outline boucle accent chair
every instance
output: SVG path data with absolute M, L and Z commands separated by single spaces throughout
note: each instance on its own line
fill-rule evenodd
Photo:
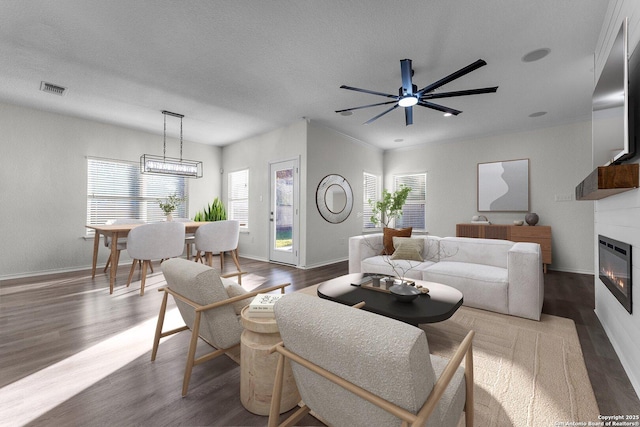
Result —
M 141 272 L 141 283 L 140 296 L 144 295 L 147 270 L 151 265 L 151 260 L 162 260 L 175 257 L 182 255 L 184 249 L 185 233 L 185 227 L 184 223 L 174 222 L 160 222 L 140 225 L 134 228 L 129 232 L 127 240 L 127 251 L 133 261 L 127 283 L 127 288 L 131 283 L 136 265 L 142 261 Z
M 473 426 L 473 365 L 472 348 L 473 330 L 468 334 L 450 361 L 430 354 L 425 333 L 419 328 L 382 316 L 304 294 L 294 293 L 281 298 L 275 305 L 275 315 L 283 342 L 271 350 L 280 354 L 276 376 L 269 421 L 269 427 L 275 427 L 279 420 L 279 403 L 285 357 L 290 359 L 294 377 L 304 405 L 282 424 L 292 425 L 311 411 L 323 421 L 336 426 L 377 426 L 386 427 L 396 425 L 456 427 L 464 409 L 467 426 Z M 458 366 L 466 355 L 465 370 Z
M 283 293 L 288 283 L 250 292 L 247 291 L 227 277 L 240 275 L 236 273 L 222 276 L 213 268 L 179 258 L 164 261 L 161 267 L 168 285 L 158 290 L 164 292 L 154 339 L 151 361 L 155 361 L 160 339 L 188 329 L 192 331 L 187 357 L 182 392 L 183 398 L 187 393 L 193 367 L 217 357 L 238 347 L 243 329 L 239 315 L 243 307 L 250 303 L 250 298 L 260 293 L 268 293 L 279 289 Z M 166 332 L 162 332 L 169 294 L 173 296 L 180 313 L 186 325 Z M 195 355 L 199 337 L 216 349 L 196 359 Z

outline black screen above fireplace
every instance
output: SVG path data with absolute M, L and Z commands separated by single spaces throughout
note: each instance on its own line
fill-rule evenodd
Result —
M 598 240 L 599 266 L 599 276 L 601 280 L 629 313 L 632 313 L 632 270 L 631 245 L 609 238 L 605 236 L 599 235 Z

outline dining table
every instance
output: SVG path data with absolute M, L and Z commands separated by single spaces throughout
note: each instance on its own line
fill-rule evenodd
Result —
M 111 237 L 111 260 L 116 260 L 117 247 L 118 239 L 127 236 L 132 229 L 143 224 L 105 224 L 101 225 L 86 225 L 85 227 L 89 229 L 93 229 L 95 232 L 93 249 L 92 270 L 92 279 L 95 277 L 100 239 L 100 235 Z M 194 233 L 202 225 L 207 224 L 207 222 L 201 221 L 190 221 L 188 222 L 183 222 L 185 226 L 185 234 Z M 110 262 L 109 285 L 110 294 L 113 293 L 117 269 L 117 262 Z

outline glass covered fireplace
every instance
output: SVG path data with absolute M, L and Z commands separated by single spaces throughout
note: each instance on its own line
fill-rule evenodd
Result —
M 598 240 L 599 264 L 599 276 L 601 280 L 629 313 L 632 313 L 632 270 L 631 245 L 609 238 L 605 236 L 599 235 Z

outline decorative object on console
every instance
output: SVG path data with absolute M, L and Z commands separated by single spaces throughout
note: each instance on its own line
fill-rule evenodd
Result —
M 482 212 L 499 211 L 524 212 L 529 211 L 529 159 L 507 161 L 487 163 L 477 163 L 477 211 Z
M 539 216 L 535 213 L 529 213 L 525 216 L 525 220 L 529 226 L 534 226 L 538 223 L 539 219 Z
M 524 221 L 520 220 L 514 220 L 513 223 L 515 226 L 522 226 L 524 223 Z
M 342 85 L 340 88 L 366 93 L 393 99 L 394 100 L 335 111 L 338 113 L 343 113 L 364 108 L 393 104 L 395 104 L 363 124 L 369 124 L 400 106 L 404 108 L 406 126 L 413 125 L 413 106 L 417 105 L 442 112 L 446 115 L 459 115 L 462 111 L 429 102 L 433 99 L 491 93 L 496 92 L 498 87 L 489 87 L 477 89 L 434 93 L 438 88 L 475 70 L 487 64 L 484 60 L 480 59 L 473 63 L 445 77 L 418 90 L 412 81 L 413 74 L 412 63 L 410 59 L 400 60 L 402 84 L 398 91 L 398 95 L 389 94 Z
M 159 156 L 144 154 L 140 157 L 140 171 L 144 174 L 155 174 L 181 176 L 188 178 L 201 178 L 203 175 L 203 165 L 201 161 L 186 160 L 182 158 L 183 137 L 183 129 L 182 124 L 184 115 L 163 110 L 164 122 L 163 155 Z M 172 158 L 166 156 L 166 115 L 180 118 L 180 158 Z
M 327 222 L 334 223 L 340 223 L 346 220 L 352 211 L 353 205 L 353 193 L 350 184 L 343 176 L 336 174 L 331 174 L 324 177 L 320 182 L 317 188 L 316 195 L 316 200 L 317 208 L 320 214 Z
M 472 218 L 471 222 L 474 223 L 490 224 L 490 222 L 486 216 L 482 215 L 474 215 Z

